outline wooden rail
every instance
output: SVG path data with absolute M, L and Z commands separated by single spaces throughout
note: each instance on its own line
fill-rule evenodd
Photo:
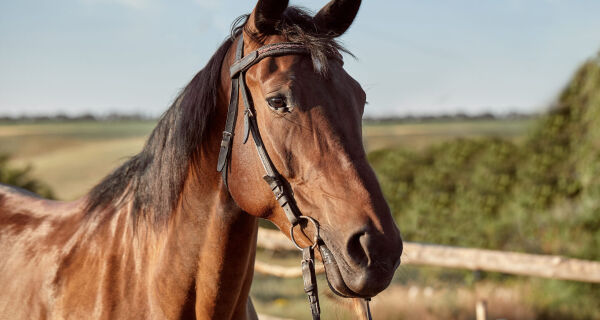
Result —
M 300 267 L 287 267 L 275 265 L 268 264 L 257 260 L 255 262 L 255 266 L 254 270 L 259 273 L 264 274 L 285 278 L 294 278 L 302 276 L 302 271 Z M 324 265 L 317 263 L 315 267 L 315 271 L 319 274 L 324 273 Z
M 404 242 L 404 249 L 402 257 L 402 265 L 424 265 L 475 270 L 489 271 L 520 275 L 587 282 L 600 283 L 600 262 L 582 260 L 552 255 L 542 255 L 456 247 L 408 242 Z M 258 239 L 258 247 L 270 250 L 297 250 L 285 236 L 279 231 L 260 228 Z M 270 265 L 257 261 L 257 272 L 287 277 L 301 276 L 300 267 L 282 267 Z

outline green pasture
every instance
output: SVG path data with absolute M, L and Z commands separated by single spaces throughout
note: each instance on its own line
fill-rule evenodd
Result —
M 51 187 L 58 199 L 67 200 L 72 200 L 83 195 L 113 169 L 120 165 L 124 160 L 140 151 L 147 136 L 156 123 L 152 121 L 136 121 L 133 122 L 53 122 L 34 124 L 26 124 L 10 123 L 0 124 L 0 153 L 6 153 L 11 155 L 11 164 L 16 167 L 32 166 L 31 174 Z
M 368 152 L 381 149 L 396 148 L 400 148 L 410 150 L 422 150 L 439 143 L 460 138 L 471 138 L 498 137 L 516 142 L 521 141 L 530 130 L 536 119 L 527 119 L 470 120 L 454 121 L 439 121 L 419 123 L 393 124 L 368 124 L 363 127 L 364 143 Z
M 83 195 L 106 175 L 128 158 L 140 151 L 147 137 L 155 125 L 155 121 L 82 121 L 78 122 L 12 123 L 0 123 L 0 153 L 11 154 L 10 167 L 23 168 L 31 166 L 30 175 L 48 185 L 58 199 L 71 200 Z M 391 148 L 399 148 L 416 151 L 422 150 L 442 142 L 458 138 L 502 137 L 512 141 L 520 141 L 529 131 L 533 120 L 461 121 L 403 124 L 365 124 L 363 133 L 365 147 L 370 151 Z M 295 319 L 308 319 L 310 315 L 301 279 L 282 279 L 256 274 L 252 289 L 252 294 L 256 308 L 260 313 Z M 321 302 L 324 316 L 329 319 L 352 319 L 349 303 L 333 296 L 327 287 L 325 279 L 321 277 L 320 282 Z M 281 265 L 298 266 L 300 257 L 296 254 L 275 254 L 259 250 L 258 259 Z M 396 283 L 406 282 L 407 269 L 404 268 L 397 277 Z
M 14 123 L 0 123 L 0 153 L 11 154 L 11 165 L 18 167 L 32 166 L 31 174 L 51 187 L 58 199 L 73 200 L 83 195 L 106 175 L 128 158 L 140 151 L 146 138 L 155 125 L 155 121 L 84 121 L 80 122 Z M 500 120 L 488 121 L 439 122 L 435 123 L 364 125 L 364 144 L 369 151 L 385 148 L 398 147 L 419 150 L 440 142 L 459 137 L 476 137 L 499 136 L 514 140 L 521 139 L 530 128 L 532 120 Z

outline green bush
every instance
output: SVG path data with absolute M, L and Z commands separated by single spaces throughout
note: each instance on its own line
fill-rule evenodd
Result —
M 0 183 L 6 184 L 22 188 L 23 189 L 28 190 L 48 199 L 55 199 L 54 195 L 51 189 L 45 184 L 30 176 L 31 171 L 31 167 L 19 168 L 11 168 L 8 163 L 9 156 L 5 154 L 0 154 Z
M 523 143 L 518 144 L 498 139 L 453 140 L 417 153 L 397 149 L 372 152 L 369 159 L 378 175 L 383 190 L 405 239 L 413 241 L 548 254 L 559 254 L 582 259 L 600 260 L 600 56 L 584 64 L 575 74 L 571 82 L 560 95 L 556 104 L 547 115 L 543 117 Z M 539 318 L 550 318 L 550 314 L 562 315 L 569 314 L 571 318 L 600 318 L 600 307 L 593 301 L 600 301 L 600 288 L 596 285 L 555 281 L 537 282 L 537 291 L 562 290 L 560 295 L 541 295 L 537 301 Z M 565 306 L 567 300 L 573 307 Z
M 458 140 L 444 143 L 427 150 L 422 154 L 413 154 L 400 150 L 387 150 L 370 153 L 369 157 L 380 178 L 382 187 L 392 209 L 402 229 L 404 237 L 413 241 L 417 241 L 468 246 L 485 246 L 491 242 L 498 246 L 500 242 L 497 230 L 486 225 L 487 217 L 495 217 L 509 195 L 515 180 L 516 159 L 513 155 L 519 151 L 512 143 L 496 139 L 480 139 L 478 140 Z M 487 228 L 472 228 L 483 225 Z

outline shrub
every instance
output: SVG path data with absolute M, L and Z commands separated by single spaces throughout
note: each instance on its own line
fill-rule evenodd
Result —
M 0 154 L 0 183 L 11 185 L 28 190 L 48 199 L 55 199 L 54 195 L 51 189 L 44 183 L 36 179 L 31 177 L 30 173 L 32 168 L 30 166 L 23 168 L 13 168 L 8 165 L 9 156 L 5 154 Z
M 398 149 L 377 151 L 370 154 L 369 159 L 378 175 L 382 188 L 406 240 L 453 245 L 560 255 L 600 261 L 600 55 L 580 67 L 569 84 L 560 95 L 556 104 L 547 115 L 540 119 L 535 129 L 522 144 L 495 139 L 454 140 L 437 145 L 418 153 Z M 568 314 L 572 319 L 600 318 L 600 308 L 594 303 L 600 300 L 600 290 L 597 285 L 558 281 L 533 282 L 539 296 L 536 302 L 540 318 Z M 548 290 L 564 293 L 551 295 L 541 293 Z

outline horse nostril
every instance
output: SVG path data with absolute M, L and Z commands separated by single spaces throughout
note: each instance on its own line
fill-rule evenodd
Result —
M 368 252 L 369 244 L 369 237 L 367 233 L 362 231 L 352 235 L 349 240 L 347 244 L 347 251 L 351 262 L 356 265 L 361 267 L 366 266 L 370 264 Z
M 365 227 L 356 232 L 351 234 L 347 239 L 346 246 L 346 251 L 344 254 L 345 268 L 340 268 L 345 283 L 349 289 L 364 296 L 374 296 L 388 286 L 393 277 L 394 273 L 400 262 L 400 257 L 403 245 L 399 232 L 395 230 L 391 230 L 387 234 Z
M 400 263 L 400 257 L 403 250 L 403 243 L 400 236 L 390 239 L 380 234 L 375 234 L 362 230 L 353 234 L 349 239 L 347 243 L 347 253 L 349 262 L 355 267 L 366 267 L 377 266 L 384 269 L 397 268 Z

